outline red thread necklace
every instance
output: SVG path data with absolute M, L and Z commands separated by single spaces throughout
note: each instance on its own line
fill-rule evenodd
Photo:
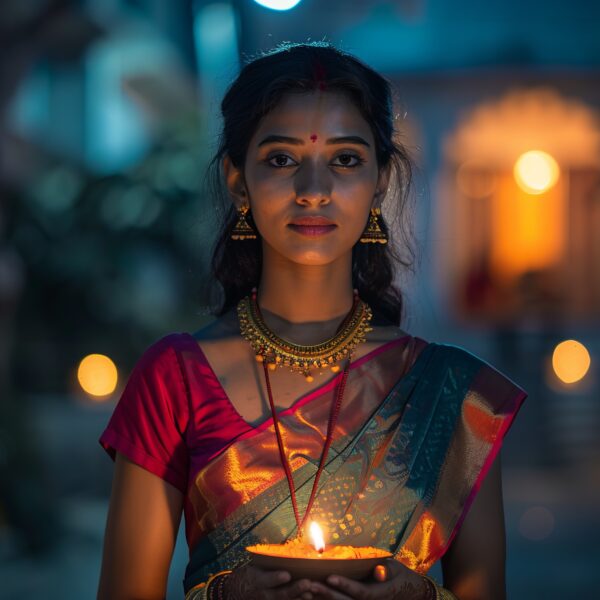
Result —
M 298 535 L 302 536 L 304 523 L 309 515 L 316 496 L 319 481 L 326 462 L 329 450 L 333 440 L 333 434 L 339 413 L 342 401 L 350 366 L 350 356 L 344 368 L 337 390 L 335 398 L 331 406 L 328 422 L 326 438 L 323 448 L 307 506 L 303 518 L 300 518 L 293 478 L 290 465 L 286 455 L 278 418 L 275 408 L 270 382 L 268 365 L 263 361 L 263 366 L 270 407 L 276 435 L 281 462 L 285 472 L 289 487 L 290 495 L 298 530 Z M 252 295 L 258 315 L 262 318 L 256 299 L 256 293 Z M 353 313 L 354 305 L 349 314 Z M 355 295 L 355 303 L 357 302 L 357 295 Z

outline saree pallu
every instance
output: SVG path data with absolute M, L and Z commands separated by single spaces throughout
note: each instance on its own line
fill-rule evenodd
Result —
M 488 363 L 458 346 L 432 343 L 411 337 L 350 372 L 333 442 L 310 516 L 322 526 L 327 543 L 375 546 L 389 551 L 404 564 L 422 575 L 446 552 L 496 455 L 506 433 L 527 393 Z M 187 501 L 194 507 L 194 535 L 190 542 L 190 559 L 184 579 L 185 592 L 221 569 L 234 569 L 250 560 L 244 547 L 258 543 L 283 543 L 297 534 L 288 485 L 279 457 L 272 419 L 230 444 L 189 482 Z M 324 441 L 330 404 L 339 376 L 317 397 L 281 413 L 280 421 L 286 450 L 292 471 L 301 515 L 306 507 Z M 399 364 L 410 365 L 400 373 Z

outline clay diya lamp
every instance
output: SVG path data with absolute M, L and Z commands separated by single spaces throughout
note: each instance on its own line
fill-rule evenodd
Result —
M 316 522 L 312 522 L 310 528 L 310 535 L 312 543 L 308 543 L 302 538 L 296 538 L 281 544 L 258 544 L 245 548 L 251 555 L 253 565 L 266 570 L 283 570 L 289 572 L 293 580 L 297 579 L 306 578 L 318 581 L 325 581 L 328 576 L 333 574 L 343 576 L 355 580 L 361 580 L 366 579 L 373 574 L 374 567 L 384 559 L 392 557 L 392 553 L 373 547 L 360 547 L 340 545 L 330 545 L 326 547 L 321 529 Z

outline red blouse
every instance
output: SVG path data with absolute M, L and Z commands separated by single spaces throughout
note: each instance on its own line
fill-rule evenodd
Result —
M 188 482 L 192 482 L 197 472 L 237 440 L 252 436 L 270 426 L 272 417 L 255 427 L 246 422 L 232 404 L 194 337 L 187 333 L 173 333 L 162 338 L 148 348 L 134 367 L 121 397 L 99 441 L 114 461 L 117 450 L 135 463 L 173 485 L 185 495 L 184 511 L 188 544 L 193 540 L 194 510 L 188 498 Z M 280 415 L 291 413 L 334 388 L 342 374 L 341 370 L 336 377 L 299 399 Z M 351 363 L 350 370 L 354 369 L 396 344 L 406 344 L 407 336 L 389 341 Z

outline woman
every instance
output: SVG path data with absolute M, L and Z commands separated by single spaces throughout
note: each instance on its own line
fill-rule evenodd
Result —
M 459 347 L 425 341 L 400 329 L 403 296 L 391 285 L 398 260 L 387 242 L 388 228 L 379 210 L 385 198 L 402 216 L 408 195 L 410 160 L 395 138 L 389 85 L 380 75 L 352 57 L 326 44 L 287 45 L 246 65 L 223 99 L 224 130 L 212 167 L 217 188 L 222 181 L 228 209 L 213 257 L 213 270 L 224 292 L 215 320 L 196 334 L 170 334 L 152 345 L 137 364 L 100 443 L 116 461 L 98 598 L 164 599 L 168 571 L 182 509 L 190 555 L 183 586 L 188 598 L 322 599 L 326 600 L 457 597 L 463 600 L 504 598 L 504 530 L 498 449 L 526 393 L 487 363 Z M 249 564 L 245 547 L 258 542 L 282 543 L 302 531 L 309 518 L 323 525 L 329 542 L 385 548 L 395 555 L 365 583 L 333 575 L 325 582 L 291 581 L 289 573 L 263 571 Z M 425 576 L 427 570 L 441 557 L 445 588 Z

